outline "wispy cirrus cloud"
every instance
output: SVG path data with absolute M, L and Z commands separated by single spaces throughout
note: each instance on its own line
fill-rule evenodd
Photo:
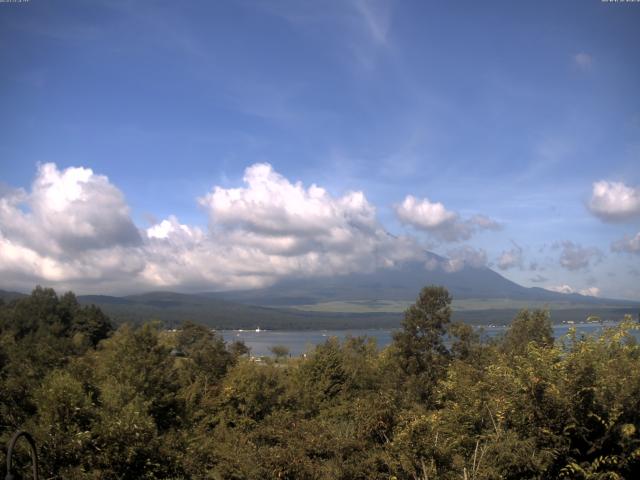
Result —
M 352 0 L 333 2 L 303 2 L 282 0 L 277 2 L 259 2 L 256 6 L 268 13 L 284 20 L 297 29 L 303 30 L 307 35 L 311 32 L 320 33 L 326 37 L 329 32 L 332 41 L 338 42 L 341 47 L 339 51 L 348 53 L 349 66 L 355 65 L 366 70 L 370 70 L 376 65 L 380 53 L 389 50 L 392 23 L 394 2 L 390 0 Z
M 388 0 L 351 0 L 355 10 L 361 16 L 363 23 L 373 42 L 385 46 L 388 42 L 388 36 L 390 27 L 392 8 L 392 2 Z

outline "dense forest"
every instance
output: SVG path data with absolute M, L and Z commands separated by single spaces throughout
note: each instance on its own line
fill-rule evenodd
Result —
M 15 431 L 23 428 L 32 434 L 38 445 L 42 478 L 53 479 L 475 479 L 640 479 L 640 348 L 630 331 L 639 327 L 630 318 L 597 337 L 580 337 L 574 332 L 554 340 L 547 311 L 520 311 L 502 339 L 486 340 L 467 325 L 451 321 L 451 296 L 442 287 L 425 287 L 408 311 L 391 345 L 382 350 L 367 338 L 331 339 L 299 358 L 288 358 L 284 349 L 274 348 L 275 357 L 257 363 L 241 343 L 229 344 L 208 328 L 185 321 L 177 332 L 164 331 L 159 323 L 114 326 L 98 307 L 80 305 L 72 292 L 59 296 L 51 289 L 36 288 L 30 296 L 0 304 L 0 440 L 4 445 Z M 19 464 L 29 466 L 28 454 L 23 449 Z

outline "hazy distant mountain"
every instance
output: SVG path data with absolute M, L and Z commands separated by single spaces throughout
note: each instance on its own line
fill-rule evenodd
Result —
M 0 300 L 7 302 L 26 296 L 26 294 L 20 293 L 18 292 L 8 291 L 0 289 Z
M 455 272 L 448 272 L 441 268 L 429 270 L 421 262 L 412 262 L 396 268 L 380 269 L 370 273 L 356 273 L 343 276 L 285 279 L 267 288 L 253 290 L 189 294 L 169 292 L 154 292 L 120 297 L 101 295 L 82 295 L 77 298 L 84 304 L 96 304 L 117 322 L 139 322 L 157 319 L 169 327 L 178 325 L 185 320 L 191 320 L 221 329 L 254 328 L 295 329 L 380 328 L 398 326 L 407 305 L 413 302 L 423 286 L 433 284 L 447 286 L 454 299 L 454 318 L 473 323 L 508 323 L 521 308 L 549 307 L 555 322 L 567 320 L 581 321 L 594 314 L 604 319 L 620 319 L 625 314 L 639 315 L 640 302 L 597 298 L 574 294 L 562 294 L 539 288 L 526 288 L 508 280 L 491 269 L 467 267 Z M 0 291 L 0 298 L 10 301 L 24 294 Z M 427 254 L 427 258 L 435 259 L 440 263 L 447 260 L 432 254 Z
M 448 272 L 441 268 L 427 270 L 422 262 L 410 262 L 398 268 L 379 269 L 371 273 L 355 273 L 343 276 L 285 279 L 270 287 L 256 290 L 204 293 L 210 297 L 257 305 L 287 306 L 304 305 L 327 302 L 361 300 L 413 301 L 422 287 L 432 284 L 446 286 L 455 300 L 470 299 L 502 299 L 544 302 L 570 302 L 584 304 L 630 305 L 635 302 L 597 298 L 575 294 L 566 294 L 549 291 L 541 288 L 526 288 L 505 278 L 496 272 L 486 267 L 479 268 L 467 267 L 455 272 Z
M 186 320 L 190 320 L 220 329 L 254 329 L 258 327 L 265 329 L 328 329 L 351 328 L 385 328 L 397 326 L 401 315 L 396 313 L 356 314 L 309 312 L 283 308 L 270 308 L 243 304 L 199 294 L 184 294 L 172 292 L 151 292 L 144 294 L 119 297 L 96 295 L 79 296 L 78 300 L 83 304 L 96 304 L 117 322 L 131 322 L 135 323 L 152 320 L 160 320 L 169 328 L 176 326 Z

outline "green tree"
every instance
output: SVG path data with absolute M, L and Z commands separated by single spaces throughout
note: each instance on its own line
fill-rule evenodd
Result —
M 269 348 L 269 349 L 273 355 L 275 355 L 277 361 L 284 359 L 289 356 L 290 352 L 289 348 L 283 345 L 274 345 Z
M 91 397 L 85 391 L 81 382 L 76 379 L 66 370 L 54 370 L 45 378 L 43 383 L 34 393 L 34 400 L 38 409 L 36 423 L 32 431 L 36 438 L 39 448 L 42 471 L 48 478 L 60 477 L 65 478 L 72 477 L 72 471 L 79 467 L 83 466 L 87 450 L 92 451 L 92 437 L 91 430 L 95 415 L 95 406 Z
M 415 303 L 406 310 L 402 324 L 403 329 L 393 335 L 393 347 L 399 367 L 420 401 L 430 401 L 437 380 L 443 376 L 450 356 L 443 339 L 450 321 L 451 313 L 451 297 L 445 287 L 429 286 L 422 289 Z
M 76 310 L 70 329 L 72 334 L 79 334 L 86 338 L 89 344 L 94 347 L 102 340 L 107 338 L 113 331 L 113 327 L 109 318 L 95 305 L 88 305 Z
M 331 337 L 323 344 L 317 346 L 301 364 L 296 373 L 297 386 L 301 394 L 300 399 L 306 411 L 315 412 L 324 404 L 332 401 L 342 392 L 349 388 L 349 375 L 345 368 L 343 351 L 337 338 Z
M 524 354 L 529 343 L 532 342 L 538 346 L 545 347 L 553 346 L 554 342 L 553 329 L 548 311 L 538 309 L 531 311 L 525 309 L 520 311 L 509 327 L 502 341 L 502 347 L 504 351 L 514 354 Z
M 190 322 L 185 322 L 175 338 L 176 349 L 186 357 L 176 359 L 177 370 L 181 387 L 180 394 L 190 406 L 190 412 L 196 416 L 200 414 L 195 407 L 203 402 L 208 402 L 212 396 L 216 395 L 221 380 L 238 358 L 237 352 L 228 350 L 222 337 L 207 327 Z

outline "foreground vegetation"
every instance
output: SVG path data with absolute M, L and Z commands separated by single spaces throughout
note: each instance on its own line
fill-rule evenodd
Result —
M 332 338 L 302 358 L 288 359 L 284 355 L 262 364 L 251 361 L 243 344 L 227 344 L 207 328 L 186 322 L 176 334 L 167 334 L 156 324 L 122 326 L 114 331 L 108 318 L 96 307 L 80 306 L 72 292 L 59 297 L 51 289 L 35 289 L 31 296 L 0 305 L 0 439 L 4 444 L 19 427 L 32 432 L 39 446 L 43 478 L 77 479 L 202 478 L 221 479 L 409 479 L 640 478 L 640 349 L 630 331 L 638 326 L 630 320 L 596 338 L 578 338 L 575 333 L 555 341 L 546 311 L 520 311 L 502 340 L 481 341 L 467 325 L 451 323 L 450 297 L 445 289 L 428 286 L 406 312 L 402 327 L 389 347 L 380 351 L 371 340 L 353 337 L 341 343 Z

